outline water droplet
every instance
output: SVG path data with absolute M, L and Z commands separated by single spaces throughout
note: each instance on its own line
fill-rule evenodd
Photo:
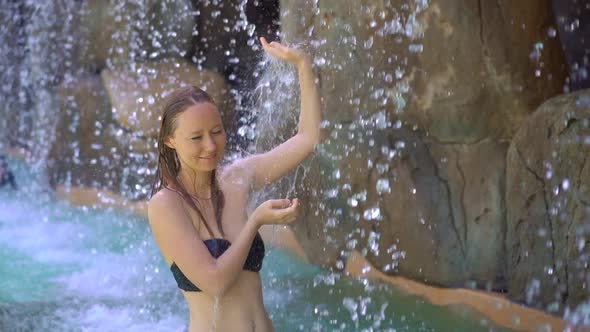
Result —
M 373 116 L 373 120 L 375 123 L 377 128 L 380 129 L 386 129 L 389 122 L 388 123 L 388 118 L 385 112 L 379 112 Z
M 348 310 L 350 314 L 350 317 L 354 323 L 358 321 L 358 315 L 357 311 L 358 305 L 352 298 L 344 298 L 343 301 L 343 306 Z
M 367 243 L 371 251 L 375 256 L 379 256 L 379 244 L 380 234 L 379 234 L 375 232 L 371 231 L 367 240 Z
M 373 220 L 380 219 L 381 215 L 380 214 L 380 208 L 378 207 L 374 207 L 372 208 L 366 209 L 363 214 L 364 219 L 369 220 Z
M 565 192 L 566 191 L 569 189 L 570 185 L 570 181 L 568 179 L 564 179 L 562 182 L 562 188 Z
M 579 28 L 580 24 L 580 22 L 578 18 L 577 18 L 569 24 L 565 26 L 565 30 L 568 32 L 572 32 Z
M 376 189 L 378 194 L 390 193 L 391 191 L 390 186 L 389 179 L 385 178 L 378 179 L 378 180 L 376 184 Z
M 326 222 L 326 227 L 332 228 L 336 227 L 336 226 L 338 223 L 336 218 L 328 218 Z
M 242 126 L 238 129 L 238 134 L 243 137 L 244 135 L 245 137 L 247 133 L 249 129 L 250 128 L 246 125 Z
M 365 49 L 369 49 L 372 48 L 373 44 L 374 41 L 373 36 L 370 36 L 368 40 L 366 42 L 365 40 L 364 47 Z
M 322 66 L 326 64 L 326 59 L 322 57 L 317 57 L 316 59 L 315 57 L 314 63 L 319 66 Z
M 389 170 L 389 164 L 381 163 L 377 163 L 376 166 L 376 168 L 378 172 L 379 175 L 383 174 Z
M 532 279 L 528 284 L 526 290 L 526 301 L 528 304 L 532 304 L 533 300 L 534 297 L 539 294 L 540 288 L 540 281 L 537 279 Z
M 578 240 L 577 244 L 577 248 L 579 252 L 583 252 L 582 251 L 584 248 L 586 244 L 586 240 L 583 238 L 582 238 Z
M 541 42 L 539 42 L 535 44 L 533 50 L 530 54 L 529 56 L 532 60 L 537 61 L 539 61 L 541 57 L 543 48 L 544 48 L 544 44 Z
M 337 169 L 333 171 L 332 175 L 334 179 L 340 179 L 341 175 L 341 174 L 339 169 Z
M 356 248 L 358 241 L 357 239 L 350 239 L 346 244 L 347 249 L 352 250 Z
M 423 50 L 423 45 L 421 44 L 410 44 L 408 48 L 409 52 L 414 53 L 421 53 Z
M 247 34 L 251 37 L 252 37 L 255 31 L 256 27 L 254 24 L 249 24 L 247 27 Z
M 547 170 L 545 175 L 546 177 L 546 179 L 551 179 L 553 174 L 552 170 Z

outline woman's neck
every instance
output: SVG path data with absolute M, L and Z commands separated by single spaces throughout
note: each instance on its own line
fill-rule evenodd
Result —
M 196 196 L 197 198 L 206 199 L 211 198 L 212 194 L 212 177 L 211 179 L 212 172 L 210 171 L 203 172 L 190 170 L 181 169 L 178 174 L 177 179 L 180 183 L 190 195 Z

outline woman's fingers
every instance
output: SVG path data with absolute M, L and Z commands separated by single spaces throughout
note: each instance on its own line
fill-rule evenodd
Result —
M 272 199 L 265 202 L 254 213 L 258 211 L 263 220 L 267 221 L 263 223 L 282 224 L 287 224 L 292 222 L 296 220 L 298 215 L 299 200 L 296 198 L 292 200 L 286 199 Z
M 280 219 L 282 223 L 290 223 L 297 219 L 298 215 L 298 204 L 296 200 L 294 200 L 293 204 L 289 207 L 279 211 L 278 212 L 281 216 L 278 218 Z
M 275 199 L 269 201 L 270 203 L 270 208 L 275 209 L 282 209 L 288 207 L 290 203 L 291 203 L 289 199 Z
M 289 48 L 279 43 L 280 42 L 272 41 L 270 44 L 264 37 L 260 37 L 260 41 L 263 48 L 266 52 L 273 56 L 278 58 L 287 60 L 290 57 L 288 53 L 293 51 Z

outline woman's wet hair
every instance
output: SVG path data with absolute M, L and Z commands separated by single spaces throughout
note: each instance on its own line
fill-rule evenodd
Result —
M 210 103 L 215 104 L 212 98 L 203 90 L 194 86 L 185 86 L 177 89 L 166 97 L 157 144 L 158 154 L 157 168 L 154 182 L 152 186 L 151 197 L 163 188 L 177 192 L 192 209 L 199 215 L 211 237 L 214 236 L 201 210 L 195 200 L 177 178 L 181 168 L 181 164 L 175 149 L 168 147 L 164 142 L 167 137 L 171 137 L 176 129 L 178 116 L 191 106 L 203 103 Z M 216 170 L 213 170 L 211 175 L 212 197 L 212 202 L 215 210 L 215 214 L 217 225 L 222 235 L 225 236 L 221 223 L 222 210 L 225 202 L 223 193 L 219 187 L 216 177 Z

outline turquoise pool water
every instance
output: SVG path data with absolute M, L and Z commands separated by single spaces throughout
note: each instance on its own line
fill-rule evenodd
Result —
M 71 206 L 54 198 L 50 192 L 14 192 L 4 187 L 0 192 L 0 331 L 184 331 L 188 320 L 188 309 L 163 259 L 159 253 L 144 219 L 121 212 Z M 350 278 L 308 265 L 267 243 L 268 255 L 263 265 L 262 275 L 265 291 L 265 304 L 278 331 L 501 331 L 483 318 L 472 313 L 446 309 L 429 305 L 419 298 L 402 295 L 386 285 Z M 21 187 L 27 188 L 27 183 L 20 182 Z

